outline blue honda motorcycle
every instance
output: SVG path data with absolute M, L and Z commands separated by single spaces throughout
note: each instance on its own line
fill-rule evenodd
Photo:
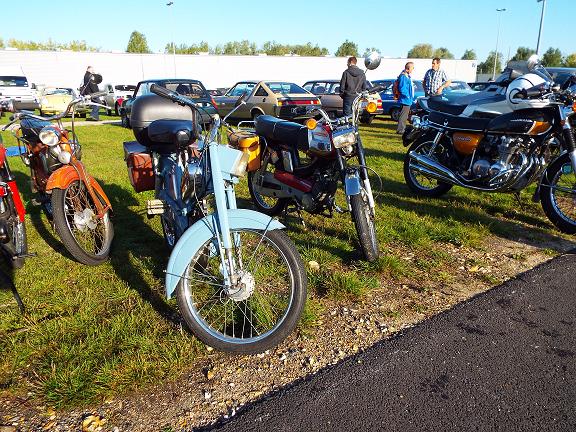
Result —
M 138 142 L 123 143 L 130 179 L 136 191 L 155 190 L 155 199 L 148 202 L 147 209 L 149 215 L 161 215 L 165 241 L 172 250 L 166 272 L 166 297 L 176 296 L 180 311 L 188 327 L 203 342 L 219 350 L 240 353 L 257 353 L 277 345 L 293 331 L 301 315 L 306 299 L 306 276 L 303 263 L 293 243 L 283 231 L 284 225 L 264 214 L 251 210 L 237 208 L 234 188 L 253 159 L 249 147 L 244 151 L 220 144 L 220 127 L 225 124 L 217 115 L 211 119 L 204 133 L 200 122 L 207 118 L 193 100 L 154 84 L 150 90 L 155 94 L 140 97 L 133 102 L 131 125 Z

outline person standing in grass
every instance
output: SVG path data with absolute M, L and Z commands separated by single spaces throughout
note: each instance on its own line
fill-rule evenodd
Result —
M 408 118 L 411 106 L 414 100 L 414 89 L 411 74 L 414 69 L 414 62 L 407 62 L 404 69 L 397 78 L 398 82 L 397 86 L 399 95 L 398 100 L 402 107 L 400 114 L 396 134 L 403 134 L 405 129 L 405 125 Z
M 367 88 L 367 84 L 365 74 L 360 68 L 356 66 L 357 62 L 357 58 L 353 56 L 347 60 L 347 68 L 343 73 L 340 82 L 340 87 L 339 91 L 340 95 L 343 100 L 343 111 L 344 115 L 348 116 L 352 114 L 352 104 L 358 93 Z
M 95 93 L 99 91 L 98 86 L 96 82 L 96 75 L 92 66 L 88 66 L 83 79 L 83 84 L 80 89 L 80 95 L 87 95 Z M 99 107 L 94 105 L 93 105 L 91 109 L 91 116 L 86 120 L 91 121 L 99 121 Z M 97 103 L 101 103 L 99 98 L 95 98 L 91 100 Z
M 423 84 L 424 89 L 426 97 L 438 95 L 441 95 L 443 90 L 449 86 L 451 82 L 448 78 L 444 70 L 440 69 L 440 58 L 436 57 L 432 60 L 432 68 L 427 71 L 424 77 Z

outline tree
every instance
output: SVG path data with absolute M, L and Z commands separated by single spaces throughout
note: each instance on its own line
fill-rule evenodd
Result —
M 562 54 L 560 50 L 556 48 L 556 49 L 551 47 L 542 55 L 542 64 L 547 67 L 557 67 L 562 65 Z
M 496 72 L 500 74 L 502 67 L 502 54 L 498 52 L 497 57 L 495 51 L 491 51 L 488 56 L 486 60 L 478 65 L 477 72 L 484 74 L 493 73 L 494 69 L 494 61 L 496 55 Z
M 477 58 L 477 56 L 474 50 L 475 49 L 469 49 L 465 51 L 461 58 L 463 60 L 476 60 Z
M 4 42 L 2 38 L 0 38 L 0 49 L 4 49 L 5 47 Z
M 151 52 L 147 44 L 146 37 L 141 33 L 137 31 L 133 31 L 130 36 L 127 47 L 126 52 L 131 53 L 149 53 Z
M 567 67 L 576 67 L 576 53 L 573 53 L 569 55 L 564 59 L 564 66 Z
M 433 57 L 437 57 L 441 59 L 454 59 L 454 56 L 447 48 L 441 47 L 434 50 Z
M 346 39 L 340 46 L 337 50 L 335 54 L 337 57 L 341 57 L 358 56 L 358 45 Z
M 428 44 L 417 44 L 408 52 L 407 57 L 410 58 L 432 58 L 433 56 L 433 49 L 432 45 Z
M 363 55 L 364 58 L 368 57 L 374 51 L 379 53 L 380 55 L 381 53 L 380 49 L 372 47 L 373 48 L 366 48 Z
M 535 50 L 532 49 L 527 47 L 519 47 L 518 46 L 516 54 L 509 60 L 516 61 L 521 60 L 528 60 L 529 57 L 533 54 L 535 54 Z

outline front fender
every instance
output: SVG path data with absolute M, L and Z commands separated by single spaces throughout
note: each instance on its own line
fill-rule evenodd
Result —
M 344 181 L 345 191 L 347 196 L 356 195 L 361 192 L 361 182 L 358 170 L 353 170 L 355 171 L 350 171 L 346 173 Z
M 174 247 L 169 260 L 166 271 L 166 297 L 171 298 L 178 285 L 181 278 L 192 259 L 203 245 L 214 236 L 218 229 L 217 223 L 218 219 L 215 214 L 211 214 L 198 221 L 185 231 Z M 230 229 L 235 229 L 244 228 L 258 230 L 268 230 L 268 231 L 285 228 L 285 226 L 276 220 L 264 214 L 252 210 L 242 209 L 228 209 L 228 216 Z
M 73 181 L 80 180 L 80 177 L 76 169 L 70 165 L 66 165 L 53 172 L 50 176 L 47 183 L 46 191 L 50 191 L 53 189 L 66 189 Z M 92 187 L 102 199 L 104 199 L 106 205 L 112 208 L 110 201 L 100 185 L 93 177 L 88 174 L 86 174 L 88 180 L 89 180 Z

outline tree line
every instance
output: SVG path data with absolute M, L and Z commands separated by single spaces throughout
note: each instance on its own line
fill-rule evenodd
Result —
M 309 56 L 324 56 L 330 54 L 328 49 L 309 42 L 305 44 L 282 44 L 275 41 L 267 41 L 259 47 L 253 42 L 243 40 L 210 46 L 206 41 L 190 44 L 179 44 L 167 43 L 164 49 L 164 53 L 189 54 L 208 53 L 216 55 L 253 55 L 264 54 L 274 56 L 290 55 Z M 24 41 L 10 38 L 6 42 L 0 37 L 0 50 L 9 47 L 21 50 L 44 50 L 51 51 L 64 50 L 98 52 L 100 48 L 89 46 L 84 40 L 61 43 L 50 40 L 45 42 Z M 415 45 L 407 52 L 407 58 L 430 58 L 455 59 L 454 55 L 445 47 L 434 48 L 431 44 L 420 43 Z M 564 55 L 558 48 L 551 47 L 542 55 L 541 60 L 544 66 L 553 67 L 561 66 L 570 67 L 576 67 L 576 53 Z M 145 35 L 137 31 L 132 31 L 126 49 L 127 53 L 151 53 Z M 477 73 L 489 73 L 493 71 L 495 62 L 497 72 L 501 72 L 504 60 L 502 53 L 491 51 L 483 62 L 478 63 Z M 333 54 L 339 57 L 360 56 L 361 52 L 357 44 L 346 39 Z M 536 51 L 527 47 L 519 47 L 511 60 L 525 60 Z M 464 60 L 477 60 L 476 52 L 472 49 L 467 49 L 460 58 Z M 379 48 L 367 47 L 362 53 L 363 58 L 373 51 L 381 52 Z

